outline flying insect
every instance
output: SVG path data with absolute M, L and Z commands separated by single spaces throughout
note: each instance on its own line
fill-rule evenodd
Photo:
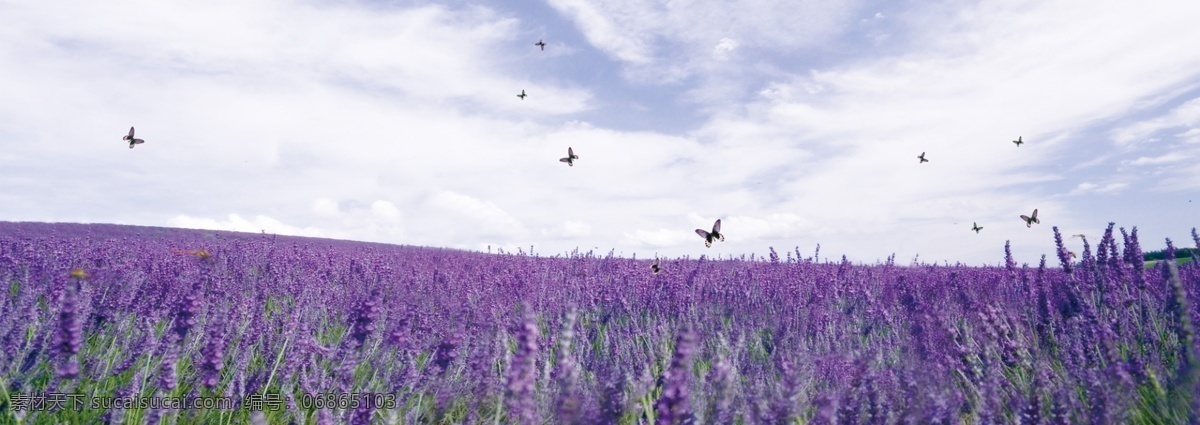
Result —
M 1031 228 L 1034 223 L 1040 224 L 1040 221 L 1037 216 L 1038 210 L 1034 209 L 1031 216 L 1020 215 L 1020 218 L 1024 220 L 1027 224 L 1027 228 Z
M 144 143 L 144 139 L 139 139 L 134 137 L 135 133 L 134 127 L 131 127 L 127 135 L 122 138 L 129 142 L 129 148 L 133 149 L 135 145 Z
M 560 162 L 566 162 L 569 166 L 573 166 L 573 162 L 580 158 L 572 152 L 574 151 L 570 146 L 568 149 L 568 156 L 560 159 Z
M 706 247 L 710 247 L 714 241 L 725 241 L 724 235 L 720 233 L 721 221 L 719 218 L 714 224 L 711 232 L 704 231 L 703 229 L 696 229 L 695 232 L 700 236 L 705 239 L 705 243 Z

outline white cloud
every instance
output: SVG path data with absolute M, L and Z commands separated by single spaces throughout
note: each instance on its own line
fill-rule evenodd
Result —
M 1112 131 L 1112 137 L 1119 146 L 1126 146 L 1149 139 L 1155 132 L 1178 127 L 1190 127 L 1200 124 L 1200 98 L 1196 98 L 1174 108 L 1166 114 L 1162 116 L 1138 122 Z
M 338 215 L 340 212 L 339 207 L 337 203 L 327 198 L 319 198 L 313 202 L 312 210 L 316 215 L 324 217 L 330 217 Z
M 470 221 L 473 226 L 463 226 L 469 228 L 477 228 L 482 235 L 497 235 L 509 237 L 521 237 L 527 233 L 526 227 L 505 211 L 493 203 L 450 191 L 442 191 L 433 196 L 429 201 L 430 206 Z
M 641 27 L 641 22 L 634 23 L 640 11 L 645 11 L 644 7 L 638 7 L 638 2 L 622 5 L 627 7 L 607 7 L 608 5 L 581 0 L 550 0 L 550 4 L 562 13 L 572 17 L 580 28 L 592 43 L 623 61 L 639 64 L 650 62 L 653 54 L 650 45 L 649 34 Z M 610 15 L 613 11 L 618 14 Z
M 1119 192 L 1130 186 L 1128 183 L 1116 182 L 1103 185 L 1087 182 L 1079 184 L 1076 188 L 1069 193 L 1069 195 L 1074 195 L 1090 193 L 1098 193 L 1103 194 Z
M 797 214 L 791 213 L 773 213 L 763 217 L 733 216 L 722 220 L 722 228 L 736 231 L 739 237 L 749 241 L 762 240 L 767 241 L 781 239 L 790 239 L 818 231 L 812 222 Z
M 1200 128 L 1191 128 L 1186 131 L 1182 133 L 1175 135 L 1186 143 L 1192 144 L 1196 143 L 1200 143 Z
M 1130 162 L 1133 165 L 1158 165 L 1176 162 L 1186 159 L 1184 155 L 1178 152 L 1174 152 L 1155 157 L 1140 157 Z
M 692 0 L 682 1 L 601 0 L 597 1 L 571 0 L 549 0 L 550 5 L 575 23 L 591 44 L 619 60 L 634 66 L 635 71 L 674 81 L 689 74 L 700 64 L 691 63 L 691 57 L 712 50 L 711 41 L 726 37 L 732 40 L 753 40 L 755 47 L 779 51 L 820 45 L 840 32 L 858 3 L 829 0 L 783 1 L 765 0 L 740 0 L 721 2 Z
M 738 46 L 737 42 L 728 38 L 722 38 L 714 48 L 712 54 L 713 58 L 719 61 L 725 61 L 729 59 L 730 55 Z
M 179 215 L 167 221 L 173 227 L 258 233 L 263 231 L 267 233 L 296 236 L 323 237 L 322 231 L 314 228 L 302 228 L 285 224 L 273 218 L 262 215 L 255 216 L 253 220 L 247 220 L 236 214 L 230 214 L 227 220 L 217 220 L 209 218 L 198 218 L 185 215 Z
M 630 232 L 623 232 L 625 242 L 634 246 L 656 248 L 675 247 L 696 239 L 695 233 L 690 236 L 681 229 L 677 229 L 659 228 L 659 229 L 651 231 L 641 229 Z
M 1099 193 L 1111 193 L 1118 192 L 1128 187 L 1129 185 L 1125 183 L 1111 183 L 1096 191 Z
M 571 220 L 567 220 L 562 222 L 559 226 L 549 229 L 543 230 L 543 235 L 558 238 L 583 238 L 593 236 L 592 227 L 588 224 L 583 222 Z
M 381 200 L 377 200 L 372 204 L 371 209 L 372 213 L 376 216 L 391 222 L 396 222 L 400 220 L 400 211 L 395 205 L 390 202 Z

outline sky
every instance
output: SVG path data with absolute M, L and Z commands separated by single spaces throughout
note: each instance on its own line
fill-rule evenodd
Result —
M 1017 261 L 1035 265 L 1043 253 L 1054 262 L 1053 226 L 1096 242 L 1109 222 L 1138 228 L 1144 251 L 1160 249 L 1169 237 L 1180 247 L 1192 246 L 1190 231 L 1200 220 L 1200 2 L 1053 0 L 1021 1 L 695 0 L 395 1 L 350 0 L 174 1 L 0 0 L 0 221 L 103 223 L 245 231 L 487 251 L 523 249 L 547 256 L 578 250 L 637 258 L 765 255 L 769 248 L 811 256 L 819 243 L 821 257 L 873 263 L 894 254 L 898 263 L 945 261 L 977 265 L 1002 263 L 1007 240 Z M 707 249 L 695 231 L 718 219 L 727 240 Z M 121 138 L 131 125 L 145 142 L 131 150 Z M 1019 217 L 1036 209 L 1041 223 L 1028 228 Z M 570 146 L 579 157 L 572 167 L 559 161 Z

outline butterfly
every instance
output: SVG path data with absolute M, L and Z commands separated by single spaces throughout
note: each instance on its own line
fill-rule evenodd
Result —
M 134 137 L 135 132 L 134 127 L 131 127 L 128 134 L 121 139 L 129 142 L 129 149 L 133 149 L 136 144 L 140 144 L 144 143 L 144 140 L 135 138 Z
M 925 152 L 922 152 L 922 154 L 918 156 L 920 163 L 930 162 L 926 159 L 925 158 Z
M 1016 140 L 1012 141 L 1018 147 L 1025 142 L 1022 141 L 1022 137 L 1020 137 Z
M 976 232 L 978 234 L 982 227 L 978 226 L 974 221 L 973 224 L 972 230 Z
M 1034 223 L 1040 224 L 1040 221 L 1037 216 L 1037 209 L 1033 210 L 1033 211 L 1031 216 L 1027 216 L 1023 215 L 1019 216 L 1027 223 L 1027 228 L 1031 228 Z
M 570 146 L 568 149 L 568 156 L 560 159 L 560 162 L 566 162 L 569 166 L 573 166 L 573 162 L 580 158 L 572 152 L 574 151 Z
M 661 270 L 659 264 L 659 260 L 657 257 L 650 267 L 653 273 L 653 274 L 658 275 Z
M 522 99 L 522 100 L 527 96 L 524 90 L 522 90 L 522 92 L 516 96 Z
M 702 229 L 696 229 L 696 233 L 705 239 L 705 243 L 706 247 L 711 247 L 713 241 L 717 240 L 724 241 L 725 239 L 724 235 L 720 233 L 721 221 L 719 218 L 714 224 L 711 232 L 707 232 Z
M 542 51 L 544 51 L 544 47 L 547 45 L 541 40 L 538 41 L 540 42 L 534 44 L 540 47 Z

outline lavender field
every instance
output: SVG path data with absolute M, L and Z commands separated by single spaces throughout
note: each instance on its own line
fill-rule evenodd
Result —
M 495 254 L 251 234 L 101 225 L 0 223 L 0 423 L 305 423 L 656 424 L 697 423 L 786 424 L 1197 423 L 1200 368 L 1193 326 L 1200 318 L 1200 262 L 1144 268 L 1136 230 L 1108 228 L 1102 239 L 1072 260 L 1063 246 L 1036 265 L 1015 264 L 999 246 L 995 268 L 922 264 L 849 264 L 795 251 L 741 259 L 662 259 L 660 274 L 650 272 L 651 261 L 581 253 L 546 258 L 522 252 Z M 225 406 L 150 406 L 116 400 L 230 400 Z M 64 393 L 88 407 L 49 406 Z

